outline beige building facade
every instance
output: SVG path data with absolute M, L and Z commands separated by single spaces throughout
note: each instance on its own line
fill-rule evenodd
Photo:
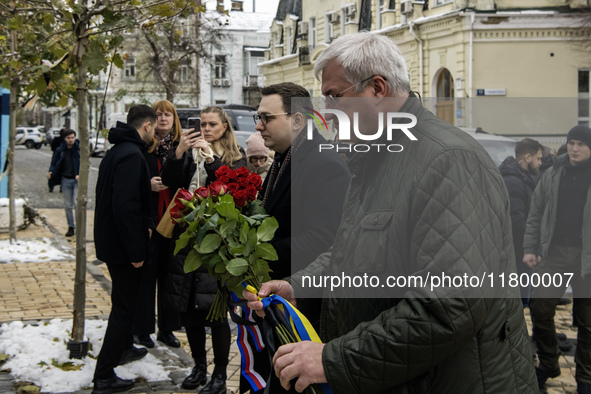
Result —
M 313 76 L 314 62 L 334 39 L 344 34 L 353 34 L 360 30 L 367 30 L 390 37 L 399 47 L 407 63 L 412 89 L 420 93 L 425 106 L 442 118 L 455 125 L 468 128 L 480 127 L 491 133 L 512 136 L 536 135 L 544 143 L 553 145 L 575 124 L 589 124 L 589 73 L 591 69 L 591 50 L 588 23 L 591 19 L 587 1 L 575 0 L 434 0 L 424 1 L 355 0 L 287 0 L 280 3 L 276 18 L 271 27 L 271 43 L 262 66 L 267 85 L 287 81 L 303 84 L 315 96 L 320 96 L 320 84 Z

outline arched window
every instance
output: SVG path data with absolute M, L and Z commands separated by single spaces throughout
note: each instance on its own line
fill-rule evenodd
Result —
M 436 112 L 437 116 L 451 124 L 454 124 L 454 80 L 449 70 L 443 69 L 437 78 L 436 88 L 437 96 Z

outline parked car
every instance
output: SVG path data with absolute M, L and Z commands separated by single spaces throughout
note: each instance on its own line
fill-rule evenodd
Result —
M 30 127 L 16 127 L 16 135 L 15 137 L 16 145 L 25 145 L 29 149 L 35 148 L 40 149 L 43 145 L 43 136 L 36 128 Z
M 514 156 L 515 152 L 515 146 L 518 142 L 513 139 L 501 136 L 489 134 L 479 127 L 475 129 L 471 128 L 460 128 L 469 134 L 481 144 L 489 154 L 496 165 L 499 166 L 507 156 Z
M 61 128 L 55 127 L 51 127 L 53 128 L 49 128 L 46 134 L 46 140 L 48 144 L 51 144 L 54 139 L 54 138 L 59 137 Z

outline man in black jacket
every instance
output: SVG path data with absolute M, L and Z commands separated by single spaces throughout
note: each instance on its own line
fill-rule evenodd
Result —
M 519 141 L 515 147 L 515 159 L 511 156 L 507 157 L 500 166 L 499 169 L 509 192 L 510 202 L 510 211 L 512 226 L 512 231 L 516 262 L 517 273 L 531 275 L 534 270 L 523 263 L 523 243 L 525 232 L 527 217 L 529 213 L 531 199 L 535 185 L 534 177 L 538 174 L 541 162 L 543 147 L 539 142 L 529 138 Z M 530 286 L 525 287 L 521 287 L 521 296 L 524 308 L 529 306 L 530 290 Z
M 149 242 L 154 226 L 150 213 L 151 184 L 149 170 L 143 154 L 148 143 L 153 139 L 157 118 L 153 109 L 145 104 L 132 107 L 129 111 L 126 124 L 119 122 L 109 133 L 109 141 L 114 145 L 101 162 L 96 190 L 96 202 L 94 234 L 97 258 L 107 264 L 112 280 L 112 308 L 102 348 L 98 358 L 94 376 L 94 385 L 93 394 L 105 394 L 128 390 L 134 386 L 133 380 L 120 379 L 113 370 L 116 366 L 140 359 L 147 354 L 147 349 L 133 347 L 132 328 L 143 265 L 150 260 Z

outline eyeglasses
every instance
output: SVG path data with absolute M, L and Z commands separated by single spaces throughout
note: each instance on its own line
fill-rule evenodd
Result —
M 260 114 L 255 114 L 254 113 L 253 118 L 255 125 L 260 121 L 261 121 L 263 125 L 267 125 L 269 121 L 273 119 L 275 116 L 284 115 L 288 115 L 289 113 L 285 112 L 287 113 L 282 113 L 268 114 L 264 113 Z
M 263 162 L 263 163 L 267 161 L 267 157 L 263 156 L 257 157 L 253 156 L 249 158 L 252 163 L 257 162 Z
M 349 90 L 354 88 L 372 79 L 373 78 L 379 76 L 377 75 L 373 75 L 356 84 L 351 86 L 337 94 L 333 96 L 334 95 L 327 95 L 323 98 L 326 105 L 326 106 L 335 107 L 337 106 L 337 102 L 336 99 L 342 97 L 343 94 Z M 383 76 L 382 79 L 386 80 Z

